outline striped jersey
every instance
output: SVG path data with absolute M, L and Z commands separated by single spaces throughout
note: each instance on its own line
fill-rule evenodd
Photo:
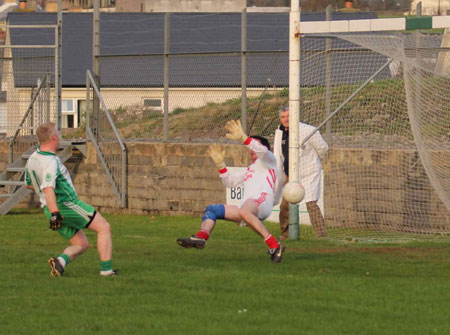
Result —
M 240 184 L 243 184 L 244 191 L 244 195 L 241 201 L 241 205 L 248 199 L 259 199 L 263 193 L 265 197 L 274 198 L 274 190 L 277 177 L 277 162 L 274 154 L 263 145 L 249 136 L 245 144 L 247 147 L 255 152 L 258 158 L 244 171 L 232 173 L 225 168 L 219 171 L 223 184 L 227 187 L 235 187 Z
M 57 203 L 72 201 L 78 198 L 70 176 L 66 168 L 55 153 L 43 151 L 39 148 L 31 155 L 26 164 L 25 175 L 26 184 L 32 186 L 39 197 L 42 207 L 46 206 L 46 201 L 43 189 L 47 187 L 53 187 L 54 189 Z

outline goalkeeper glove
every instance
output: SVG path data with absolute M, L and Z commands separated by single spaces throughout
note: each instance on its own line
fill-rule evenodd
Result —
M 60 229 L 63 221 L 64 220 L 60 212 L 56 211 L 51 213 L 50 225 L 49 228 L 55 231 Z
M 207 152 L 211 157 L 219 170 L 223 170 L 226 166 L 224 162 L 224 152 L 221 146 L 217 144 L 211 144 L 208 149 Z
M 226 134 L 226 137 L 233 140 L 237 140 L 242 142 L 243 144 L 247 139 L 248 137 L 244 132 L 242 128 L 240 120 L 231 120 L 226 123 L 225 128 L 227 130 L 228 134 Z

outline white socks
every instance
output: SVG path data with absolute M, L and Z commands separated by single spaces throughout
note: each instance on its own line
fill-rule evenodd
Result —
M 64 258 L 60 257 L 58 257 L 58 260 L 63 267 L 63 269 L 66 265 L 66 260 L 65 262 Z
M 109 271 L 100 271 L 100 276 L 110 276 L 116 273 L 112 270 L 107 270 Z

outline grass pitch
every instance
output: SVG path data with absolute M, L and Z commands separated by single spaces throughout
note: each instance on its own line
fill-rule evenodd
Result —
M 113 228 L 113 267 L 120 269 L 120 276 L 101 279 L 97 254 L 94 246 L 67 267 L 63 278 L 50 278 L 47 259 L 60 253 L 67 244 L 58 234 L 47 229 L 48 224 L 42 213 L 16 212 L 0 218 L 0 334 L 286 334 L 450 334 L 449 311 L 450 248 L 447 244 L 417 243 L 379 245 L 351 244 L 313 239 L 286 242 L 287 251 L 281 264 L 271 264 L 264 242 L 248 228 L 219 221 L 206 248 L 201 250 L 179 248 L 175 238 L 192 235 L 199 228 L 199 219 L 182 217 L 106 216 Z M 277 224 L 267 223 L 268 228 L 276 234 Z M 95 244 L 95 234 L 87 233 L 90 243 Z

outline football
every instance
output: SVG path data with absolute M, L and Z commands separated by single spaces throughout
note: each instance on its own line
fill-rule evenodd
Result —
M 295 204 L 298 203 L 303 200 L 303 199 L 305 195 L 305 191 L 302 185 L 296 182 L 288 182 L 283 188 L 282 195 L 285 200 L 289 203 Z

